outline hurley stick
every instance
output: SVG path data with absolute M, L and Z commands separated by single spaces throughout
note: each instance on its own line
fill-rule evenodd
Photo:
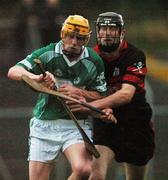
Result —
M 96 158 L 100 157 L 100 155 L 98 151 L 95 147 L 94 145 L 89 138 L 83 129 L 80 125 L 77 119 L 72 112 L 68 106 L 65 102 L 63 98 L 62 97 L 58 97 L 60 101 L 66 110 L 71 119 L 73 120 L 75 124 L 82 136 L 87 150 L 88 150 L 88 152 Z M 45 70 L 42 65 L 40 60 L 38 59 L 36 59 L 34 60 L 36 64 L 37 64 L 41 71 L 44 76 L 46 76 Z M 57 83 L 56 85 L 55 83 L 55 89 L 59 88 L 58 87 Z

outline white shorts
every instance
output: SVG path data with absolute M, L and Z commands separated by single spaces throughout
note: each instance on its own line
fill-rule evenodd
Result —
M 65 120 L 61 119 L 57 120 L 41 120 L 34 118 L 33 117 L 30 121 L 30 125 L 29 146 L 29 151 L 28 160 L 44 162 L 48 162 L 52 161 L 56 159 L 60 152 L 62 152 L 68 147 L 73 144 L 79 143 L 83 142 L 83 139 L 79 131 L 72 120 Z M 92 132 L 91 123 L 87 120 L 78 120 L 79 123 L 86 133 L 91 140 L 91 130 Z

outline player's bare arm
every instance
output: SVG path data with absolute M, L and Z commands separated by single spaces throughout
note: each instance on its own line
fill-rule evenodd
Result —
M 74 86 L 67 84 L 62 84 L 58 90 L 60 92 L 64 94 L 72 97 L 77 98 L 80 96 L 80 97 L 84 97 L 88 102 L 98 99 L 102 98 L 102 97 L 99 92 L 95 91 L 88 91 L 84 89 L 78 88 Z
M 103 109 L 101 108 L 106 108 L 110 107 L 112 108 L 116 107 L 129 103 L 133 97 L 136 89 L 136 87 L 132 85 L 128 84 L 125 83 L 124 85 L 123 83 L 121 89 L 116 92 L 115 93 L 108 96 L 104 98 L 100 99 L 96 101 L 91 102 L 90 104 L 98 108 Z
M 85 107 L 82 107 L 82 105 L 80 105 L 76 103 L 75 103 L 72 101 L 66 101 L 66 105 L 67 103 L 72 112 L 83 112 L 87 113 L 86 112 L 90 114 L 92 117 L 102 119 L 104 121 L 114 123 L 116 124 L 117 123 L 117 119 L 115 118 L 113 114 L 113 110 L 110 108 L 106 108 L 102 109 L 102 112 L 104 112 L 104 114 L 97 113 L 93 111 L 92 112 L 89 108 Z M 80 96 L 76 96 L 76 99 L 80 100 L 82 102 L 86 102 L 86 99 L 84 97 Z
M 9 78 L 15 80 L 19 80 L 17 81 L 21 80 L 22 75 L 25 75 L 29 77 L 30 78 L 35 80 L 35 79 L 40 81 L 41 80 L 43 76 L 41 75 L 36 75 L 32 73 L 29 72 L 22 67 L 20 66 L 14 66 L 10 68 L 8 72 L 8 76 Z
M 111 107 L 112 108 L 117 107 L 121 105 L 129 103 L 134 95 L 136 89 L 135 86 L 128 84 L 122 84 L 122 88 L 115 93 L 113 94 L 98 100 L 90 102 L 89 104 L 97 108 L 103 109 Z M 72 111 L 75 112 L 79 111 L 81 112 L 85 112 L 90 110 L 77 104 L 71 103 L 72 102 L 67 102 L 70 106 Z
M 44 78 L 43 74 L 37 75 L 27 71 L 27 70 L 22 67 L 18 66 L 14 66 L 10 68 L 8 73 L 8 77 L 11 79 L 20 81 L 21 80 L 23 79 L 21 78 L 24 74 L 25 75 L 32 79 L 37 81 L 38 82 L 44 81 L 46 86 L 51 89 L 53 88 L 55 83 L 55 79 L 53 75 L 54 74 L 52 74 L 48 72 L 46 72 L 46 76 Z

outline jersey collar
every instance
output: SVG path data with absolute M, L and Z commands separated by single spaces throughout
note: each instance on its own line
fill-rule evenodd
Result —
M 60 54 L 62 54 L 64 58 L 68 65 L 68 66 L 72 66 L 77 63 L 77 62 L 81 60 L 89 57 L 88 49 L 84 46 L 81 48 L 83 48 L 83 52 L 82 53 L 78 58 L 76 61 L 71 61 L 73 62 L 69 61 L 69 59 L 63 54 L 62 49 L 62 41 L 58 41 L 60 42 L 56 43 L 55 48 L 55 53 Z

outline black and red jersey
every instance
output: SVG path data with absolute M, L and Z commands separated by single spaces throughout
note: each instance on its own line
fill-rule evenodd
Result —
M 146 63 L 146 58 L 143 52 L 137 48 L 130 44 L 125 41 L 124 40 L 120 49 L 119 54 L 116 59 L 112 57 L 107 56 L 105 53 L 101 52 L 98 45 L 94 47 L 94 49 L 102 58 L 104 62 L 105 68 L 105 75 L 108 86 L 109 94 L 111 94 L 115 92 L 121 88 L 121 84 L 123 83 L 127 83 L 135 86 L 136 87 L 136 91 L 134 96 L 132 100 L 132 103 L 137 103 L 137 101 L 145 101 L 145 93 L 144 84 L 145 76 L 147 72 Z
M 136 87 L 136 91 L 130 103 L 113 108 L 114 115 L 117 119 L 117 124 L 109 123 L 95 119 L 94 118 L 93 125 L 93 140 L 94 144 L 103 145 L 108 147 L 112 149 L 115 154 L 115 159 L 119 162 L 126 162 L 135 165 L 141 166 L 146 164 L 152 158 L 154 151 L 155 144 L 154 141 L 154 134 L 153 127 L 151 122 L 152 112 L 150 105 L 146 102 L 144 84 L 145 76 L 147 72 L 146 63 L 146 58 L 143 52 L 137 48 L 130 44 L 124 41 L 119 52 L 116 56 L 110 56 L 106 54 L 101 52 L 99 46 L 95 46 L 94 50 L 100 55 L 104 62 L 105 68 L 105 75 L 109 91 L 110 94 L 114 93 L 121 88 L 122 83 L 127 83 L 132 85 Z

